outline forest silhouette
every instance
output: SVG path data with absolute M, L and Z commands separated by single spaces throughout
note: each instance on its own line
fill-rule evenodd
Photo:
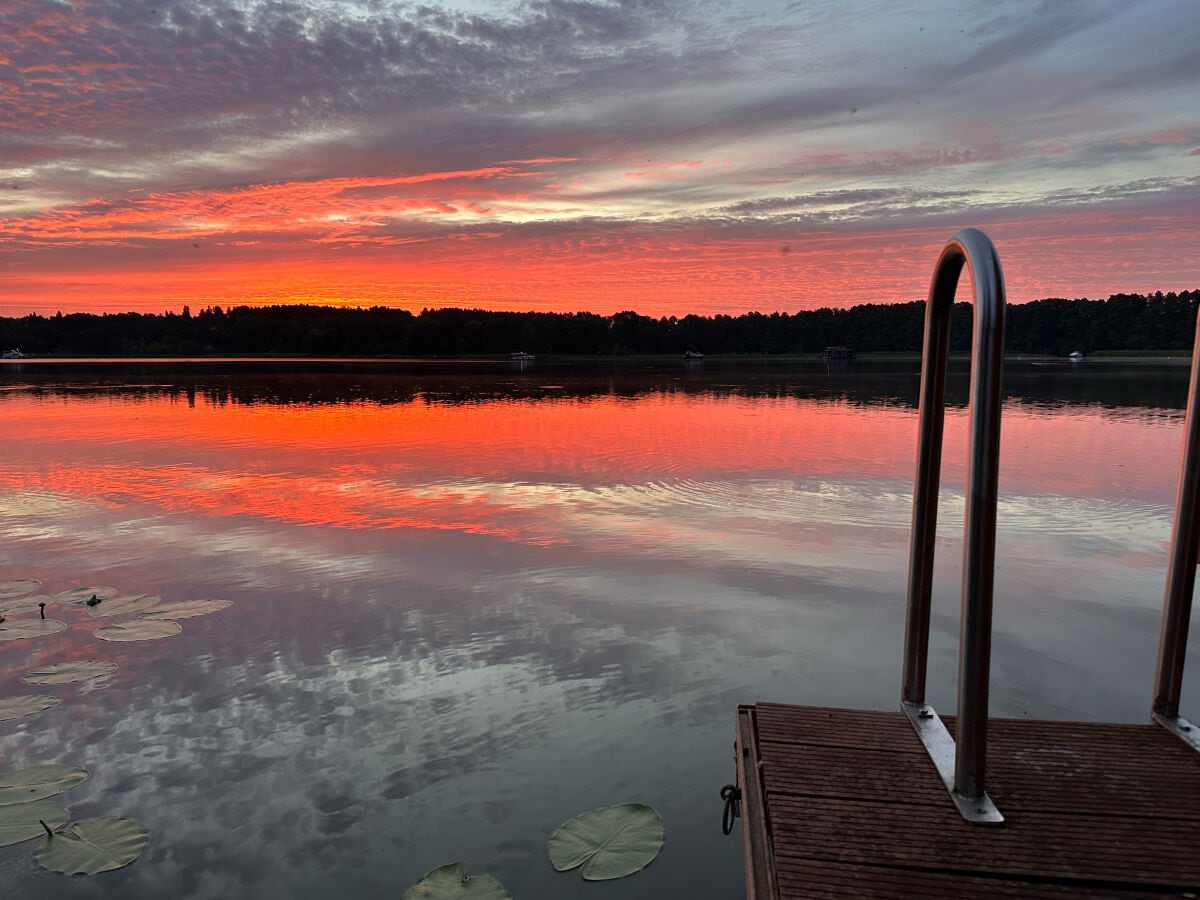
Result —
M 568 355 L 680 354 L 689 350 L 709 354 L 811 354 L 830 346 L 852 347 L 857 353 L 921 351 L 925 305 L 924 301 L 771 313 L 653 318 L 629 310 L 606 316 L 583 312 L 508 312 L 455 308 L 424 309 L 419 313 L 388 307 L 355 308 L 303 305 L 207 307 L 193 315 L 186 305 L 180 313 L 78 313 L 0 318 L 0 347 L 38 356 L 106 356 L 309 355 L 360 357 L 464 357 L 524 353 Z M 1007 353 L 1059 355 L 1105 351 L 1187 351 L 1192 346 L 1200 289 L 1177 293 L 1115 294 L 1103 300 L 1050 298 L 1009 306 L 1006 338 Z M 952 312 L 951 351 L 969 351 L 972 311 L 969 304 L 957 303 Z

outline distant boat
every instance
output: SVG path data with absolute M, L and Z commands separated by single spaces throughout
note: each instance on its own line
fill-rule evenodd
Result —
M 24 353 L 18 349 L 14 348 L 9 350 L 4 351 L 1 358 L 8 360 L 16 360 L 28 358 L 29 354 Z
M 855 359 L 856 353 L 854 349 L 846 346 L 830 346 L 823 349 L 822 356 L 825 361 L 850 360 Z
M 704 354 L 698 351 L 692 350 L 687 350 L 682 355 L 684 360 L 699 360 L 704 358 Z
M 535 359 L 535 355 L 522 351 L 518 351 L 510 353 L 510 360 L 515 361 L 531 361 Z
M 1084 360 L 1084 355 L 1078 351 L 1074 351 L 1069 354 L 1068 357 L 1072 362 L 1078 362 Z

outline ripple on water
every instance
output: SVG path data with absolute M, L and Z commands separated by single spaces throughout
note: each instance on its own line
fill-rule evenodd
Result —
M 1126 498 L 1086 498 L 1044 495 L 1002 498 L 998 510 L 998 529 L 1004 536 L 1027 535 L 1040 541 L 1070 541 L 1077 544 L 1085 542 L 1101 546 L 1117 546 L 1125 552 L 1159 553 L 1169 536 L 1173 510 L 1160 504 L 1150 504 Z
M 891 527 L 906 520 L 911 512 L 911 492 L 907 485 L 872 482 L 796 481 L 789 479 L 725 480 L 665 479 L 609 489 L 605 494 L 614 504 L 664 514 L 689 509 L 724 515 L 737 515 L 751 518 L 792 520 L 801 523 Z

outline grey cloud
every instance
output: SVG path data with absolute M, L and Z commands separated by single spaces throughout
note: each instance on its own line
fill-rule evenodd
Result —
M 37 21 L 37 5 L 26 2 L 6 16 L 12 62 L 4 76 L 17 87 L 0 94 L 0 116 L 15 124 L 14 135 L 28 135 L 23 158 L 32 165 L 62 156 L 39 144 L 38 135 L 79 133 L 110 138 L 112 146 L 73 147 L 70 155 L 100 169 L 120 161 L 162 159 L 196 170 L 184 157 L 199 150 L 217 154 L 211 166 L 235 177 L 262 177 L 267 164 L 234 156 L 261 141 L 283 138 L 324 140 L 327 146 L 306 159 L 317 175 L 329 172 L 346 151 L 381 164 L 408 156 L 414 165 L 428 165 L 428 155 L 460 132 L 478 133 L 480 114 L 502 143 L 539 128 L 525 117 L 533 111 L 541 117 L 627 93 L 693 85 L 718 69 L 697 40 L 669 50 L 660 35 L 681 31 L 694 37 L 707 30 L 697 11 L 662 2 L 538 2 L 486 17 L 420 7 L 369 5 L 365 16 L 354 18 L 294 0 L 244 7 L 219 0 L 164 0 L 156 14 L 128 0 L 92 0 L 74 17 Z M 27 69 L 44 62 L 45 46 L 52 48 L 54 66 L 70 76 L 41 84 Z M 19 39 L 37 28 L 46 44 Z M 26 116 L 23 104 L 37 103 L 39 117 Z
M 1193 20 L 1190 24 L 1190 32 L 1183 28 L 1176 37 L 1181 39 L 1186 35 L 1180 46 L 1158 46 L 1152 54 L 1145 58 L 1138 55 L 1124 61 L 1120 68 L 1106 71 L 1097 85 L 1103 90 L 1142 93 L 1152 88 L 1161 90 L 1179 88 L 1188 90 L 1187 96 L 1194 96 L 1194 87 L 1200 79 L 1200 55 L 1196 51 L 1193 37 L 1200 29 L 1200 6 L 1191 6 Z M 1180 100 L 1186 102 L 1185 97 L 1181 95 Z
M 789 197 L 774 197 L 740 202 L 726 206 L 722 211 L 734 214 L 749 214 L 768 213 L 831 205 L 854 206 L 863 204 L 884 203 L 900 200 L 912 201 L 914 192 L 892 188 L 868 189 L 829 191 L 820 191 L 809 194 Z M 920 196 L 926 199 L 959 199 L 981 193 L 973 190 L 954 191 L 923 191 Z
M 1200 186 L 1200 176 L 1186 179 L 1150 178 L 1117 184 L 1101 185 L 1085 190 L 1068 190 L 1049 192 L 1044 198 L 1046 202 L 1057 206 L 1066 205 L 1092 205 L 1100 203 L 1108 204 L 1121 201 L 1132 201 L 1148 199 L 1167 199 L 1176 203 L 1182 193 L 1195 193 Z
M 1034 8 L 1026 10 L 1013 10 L 1010 6 L 997 5 L 998 13 L 990 20 L 975 26 L 969 36 L 978 38 L 979 48 L 963 61 L 944 70 L 943 77 L 953 78 L 969 76 L 979 77 L 997 69 L 1008 68 L 1028 58 L 1043 55 L 1080 33 L 1115 16 L 1127 7 L 1125 3 L 1099 3 L 1082 0 L 1042 0 Z

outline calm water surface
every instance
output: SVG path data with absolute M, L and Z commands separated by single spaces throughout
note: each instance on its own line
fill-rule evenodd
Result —
M 0 723 L 0 770 L 51 762 L 86 765 L 93 778 L 61 798 L 73 818 L 124 814 L 148 825 L 152 842 L 134 866 L 90 879 L 48 875 L 32 862 L 33 841 L 0 851 L 0 884 L 20 897 L 394 898 L 429 869 L 456 859 L 499 878 L 515 898 L 741 896 L 740 838 L 721 836 L 719 787 L 730 780 L 734 704 L 762 700 L 891 709 L 897 700 L 916 421 L 917 366 L 614 368 L 316 363 L 23 364 L 0 369 L 0 410 L 7 438 L 0 462 L 0 579 L 39 578 L 47 593 L 93 584 L 176 599 L 229 598 L 232 609 L 183 622 L 182 635 L 152 643 L 102 643 L 81 607 L 48 609 L 72 626 L 59 636 L 0 643 L 0 696 L 52 692 L 62 704 L 36 716 Z M 1186 392 L 1184 366 L 1124 368 L 1087 363 L 1073 367 L 1009 365 L 1002 454 L 992 705 L 996 715 L 1144 721 L 1149 703 Z M 667 845 L 646 871 L 616 884 L 590 884 L 549 867 L 544 844 L 556 825 L 581 811 L 632 800 L 654 804 L 665 820 Z M 966 423 L 964 378 L 952 383 L 931 656 L 931 701 L 953 709 Z M 33 667 L 72 658 L 117 660 L 120 670 L 104 681 L 44 688 L 18 680 Z

